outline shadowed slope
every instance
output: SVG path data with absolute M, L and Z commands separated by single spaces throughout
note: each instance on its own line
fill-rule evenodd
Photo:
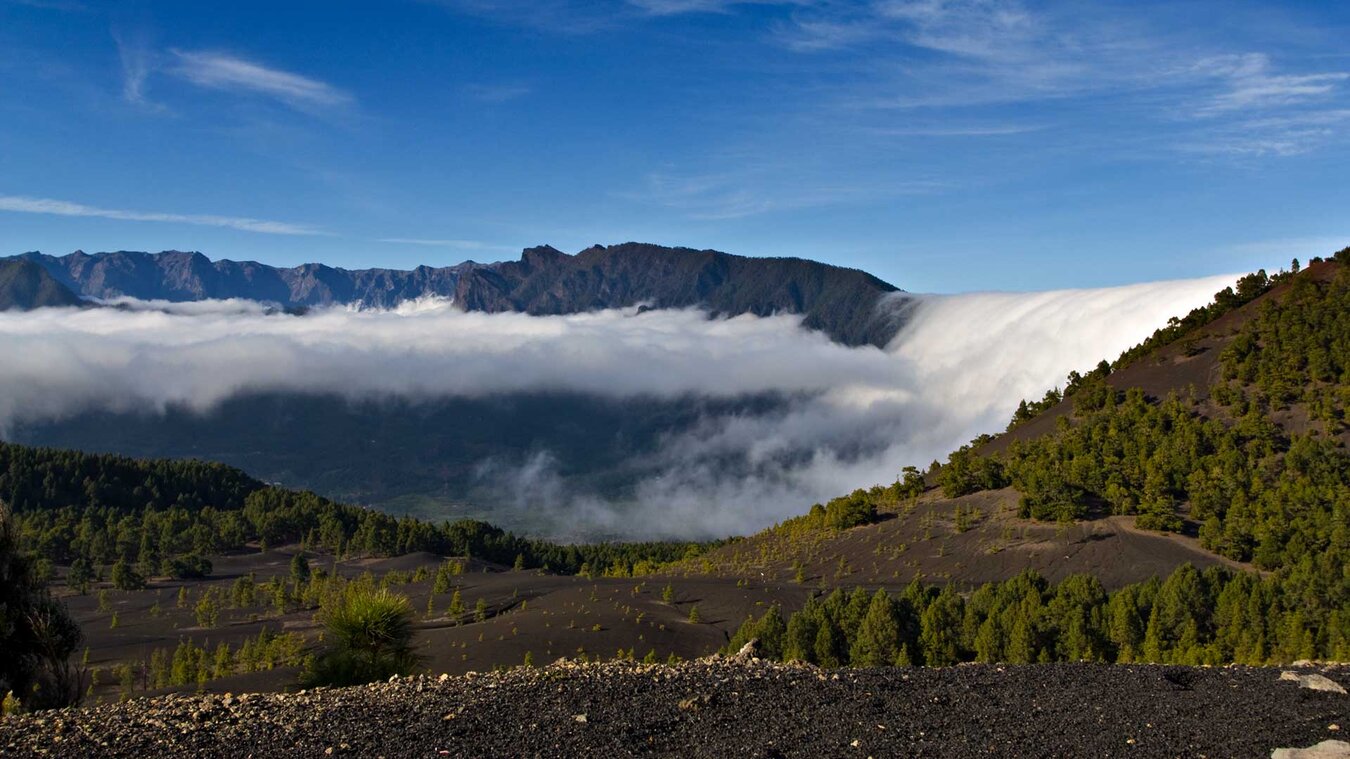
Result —
M 80 298 L 40 266 L 30 260 L 22 259 L 0 260 L 0 311 L 12 309 L 25 310 L 49 306 L 72 306 L 81 304 Z

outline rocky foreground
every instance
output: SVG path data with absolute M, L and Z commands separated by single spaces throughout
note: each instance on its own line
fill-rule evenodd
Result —
M 78 757 L 464 756 L 468 757 L 673 755 L 719 757 L 971 757 L 978 756 L 1083 757 L 1270 757 L 1276 749 L 1322 746 L 1320 756 L 1350 756 L 1350 700 L 1350 667 L 1306 667 L 1293 670 L 1237 667 L 1207 668 L 1074 664 L 1015 666 L 975 665 L 936 669 L 824 670 L 813 667 L 715 659 L 670 666 L 627 663 L 557 665 L 459 677 L 413 677 L 362 687 L 264 695 L 173 695 L 89 708 L 22 716 L 0 721 L 0 755 Z M 1280 752 L 1278 756 L 1305 757 L 1311 754 Z

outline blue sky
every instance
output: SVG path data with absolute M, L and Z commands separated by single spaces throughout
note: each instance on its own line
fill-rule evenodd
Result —
M 1336 250 L 1350 241 L 1350 4 L 1339 2 L 1015 2 L 1011 0 L 875 0 L 871 2 L 727 2 L 723 0 L 472 0 L 353 2 L 94 2 L 90 0 L 0 0 L 0 252 L 176 248 L 287 265 L 316 260 L 351 268 L 510 259 L 524 246 L 547 242 L 565 250 L 632 240 L 715 248 L 748 255 L 795 255 L 866 269 L 908 290 L 945 291 L 1091 286 L 1244 270 Z

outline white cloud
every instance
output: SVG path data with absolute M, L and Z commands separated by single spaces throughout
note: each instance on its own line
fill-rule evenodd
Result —
M 79 217 L 91 217 L 133 221 L 176 223 L 205 226 L 229 228 L 251 232 L 286 235 L 322 235 L 327 233 L 313 226 L 261 219 L 204 214 L 182 214 L 99 208 L 69 201 L 19 196 L 0 196 L 0 211 Z
M 527 27 L 551 33 L 574 34 L 588 34 L 614 28 L 621 15 L 612 3 L 577 3 L 570 0 L 424 0 L 444 7 L 451 11 L 486 19 L 496 23 Z
M 651 15 L 677 15 L 689 13 L 717 13 L 724 12 L 734 3 L 727 0 L 626 0 L 629 4 Z
M 1344 140 L 1346 133 L 1345 125 L 1350 125 L 1350 109 L 1338 109 L 1332 108 L 1241 119 L 1215 125 L 1204 131 L 1194 140 L 1181 146 L 1184 151 L 1200 154 L 1257 157 L 1270 155 L 1289 156 L 1307 153 L 1337 140 Z
M 789 400 L 772 411 L 709 417 L 692 429 L 669 435 L 655 455 L 644 461 L 633 498 L 611 503 L 561 476 L 549 451 L 538 452 L 515 467 L 494 459 L 482 463 L 505 497 L 530 506 L 536 524 L 545 503 L 561 530 L 592 527 L 634 535 L 715 536 L 750 531 L 803 511 L 810 503 L 877 482 L 890 482 L 905 464 L 925 464 L 979 433 L 1001 429 L 1020 399 L 1039 396 L 1072 369 L 1085 369 L 1140 340 L 1169 318 L 1207 301 L 1231 276 L 1095 290 L 922 297 L 907 326 L 887 349 L 843 347 L 801 327 L 796 317 L 709 319 L 697 311 L 611 311 L 555 317 L 460 312 L 444 301 L 428 300 L 385 312 L 321 309 L 302 317 L 266 314 L 241 303 L 194 304 L 169 310 L 53 309 L 0 314 L 0 402 L 0 424 L 74 414 L 86 409 L 153 410 L 177 403 L 202 410 L 245 390 L 337 394 L 352 398 L 469 396 L 566 391 L 610 398 L 734 397 L 773 392 Z
M 878 127 L 865 130 L 871 134 L 881 136 L 909 137 L 913 136 L 926 137 L 992 137 L 1018 135 L 1041 131 L 1045 127 L 1037 125 L 1007 124 L 969 124 L 965 125 L 953 123 L 946 125 L 887 127 Z
M 1023 48 L 1045 36 L 1040 26 L 1016 0 L 888 0 L 875 5 L 879 17 L 903 22 L 909 26 L 905 37 L 913 45 L 948 54 L 994 60 L 1025 59 L 1028 53 Z
M 736 6 L 751 5 L 808 5 L 812 0 L 625 0 L 628 4 L 652 16 L 670 16 L 697 13 L 728 13 Z
M 123 75 L 123 97 L 129 102 L 141 105 L 148 105 L 145 91 L 147 79 L 155 67 L 154 54 L 151 52 L 145 32 L 140 30 L 129 33 L 114 28 L 113 37 L 117 47 Z
M 1055 98 L 1118 86 L 1122 78 L 1134 75 L 1112 61 L 1120 54 L 1126 31 L 1091 17 L 1063 19 L 1047 13 L 1031 13 L 1017 0 L 876 0 L 864 4 L 815 5 L 794 15 L 789 23 L 778 27 L 776 38 L 786 47 L 801 52 L 845 52 L 862 58 L 869 72 L 860 78 L 866 83 L 852 102 L 866 106 L 907 108 L 965 106 Z
M 1196 70 L 1203 75 L 1218 77 L 1226 83 L 1224 91 L 1214 96 L 1200 111 L 1205 116 L 1246 109 L 1266 109 L 1300 103 L 1332 94 L 1340 83 L 1350 78 L 1350 72 L 1324 72 L 1305 74 L 1277 74 L 1273 72 L 1269 56 L 1258 52 L 1238 55 L 1228 55 L 1204 59 L 1196 64 Z
M 273 98 L 296 108 L 333 107 L 351 104 L 354 100 L 350 94 L 327 83 L 298 74 L 268 67 L 262 64 L 219 52 L 171 50 L 177 61 L 168 71 L 200 87 L 227 91 L 257 94 Z
M 696 220 L 721 220 L 742 218 L 761 214 L 841 204 L 862 199 L 870 200 L 905 195 L 926 195 L 945 191 L 953 186 L 952 182 L 926 179 L 894 180 L 880 185 L 872 184 L 852 186 L 785 176 L 775 167 L 766 166 L 754 169 L 703 174 L 676 174 L 653 172 L 646 177 L 644 190 L 617 193 L 621 196 L 677 210 Z M 802 171 L 802 166 L 794 165 L 786 168 L 793 172 Z
M 379 238 L 377 242 L 406 245 L 412 245 L 432 247 L 443 247 L 464 250 L 511 250 L 510 246 L 493 245 L 481 241 L 462 239 L 397 238 L 396 238 Z

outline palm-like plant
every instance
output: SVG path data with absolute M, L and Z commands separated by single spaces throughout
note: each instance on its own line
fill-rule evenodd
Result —
M 352 685 L 384 679 L 396 674 L 409 674 L 419 662 L 411 644 L 413 633 L 411 605 L 406 597 L 364 585 L 354 585 L 321 610 L 320 617 L 324 624 L 331 647 L 314 661 L 305 674 L 304 680 L 310 685 Z

